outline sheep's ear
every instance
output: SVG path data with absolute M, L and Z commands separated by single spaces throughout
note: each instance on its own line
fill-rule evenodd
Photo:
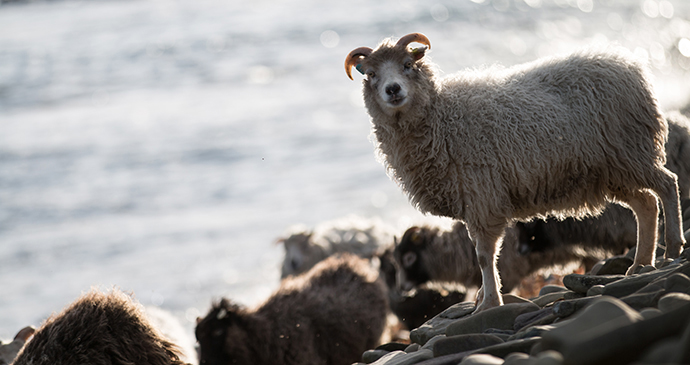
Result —
M 417 61 L 423 58 L 428 47 L 424 46 L 420 46 L 422 47 L 413 48 L 409 51 L 415 61 Z

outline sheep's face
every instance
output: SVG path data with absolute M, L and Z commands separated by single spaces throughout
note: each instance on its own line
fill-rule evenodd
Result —
M 430 277 L 421 259 L 422 253 L 426 249 L 428 241 L 435 233 L 426 228 L 410 227 L 404 234 L 400 242 L 395 245 L 394 254 L 396 262 L 399 267 L 397 281 L 398 288 L 404 291 L 411 290 L 413 287 L 428 281 Z
M 213 309 L 209 313 L 204 319 L 199 319 L 196 328 L 195 333 L 199 346 L 199 365 L 208 365 L 247 364 L 253 364 L 249 351 L 245 343 L 247 333 L 242 329 L 241 325 L 242 319 L 236 312 L 240 309 L 235 305 L 231 305 L 227 300 L 223 299 L 218 305 L 214 305 Z
M 423 57 L 425 48 L 409 51 L 396 48 L 381 48 L 368 57 L 363 59 L 358 68 L 367 76 L 364 82 L 365 94 L 373 98 L 381 109 L 387 114 L 392 115 L 405 109 L 415 97 L 415 87 L 418 83 L 417 79 L 421 77 L 418 61 Z

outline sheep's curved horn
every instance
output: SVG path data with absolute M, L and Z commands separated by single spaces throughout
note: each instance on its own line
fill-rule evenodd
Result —
M 352 80 L 354 79 L 351 74 L 351 70 L 358 62 L 361 57 L 366 57 L 370 55 L 373 51 L 373 49 L 368 47 L 361 47 L 355 49 L 348 54 L 345 61 L 345 68 L 347 76 Z
M 415 42 L 423 44 L 431 48 L 430 40 L 424 35 L 420 33 L 412 33 L 407 35 L 400 38 L 396 44 L 396 47 L 402 48 L 406 48 L 410 43 Z
M 14 340 L 21 340 L 25 342 L 35 333 L 35 329 L 33 327 L 29 326 L 28 326 L 19 331 L 15 337 Z

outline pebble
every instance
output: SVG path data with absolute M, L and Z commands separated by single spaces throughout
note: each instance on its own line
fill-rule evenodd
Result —
M 560 292 L 568 290 L 568 289 L 563 286 L 548 284 L 550 285 L 546 285 L 541 288 L 538 294 L 538 296 L 542 296 L 548 294 Z
M 467 357 L 461 362 L 460 361 L 460 365 L 500 365 L 504 363 L 504 359 L 493 356 L 484 354 L 474 354 L 476 355 L 471 355 Z
M 666 279 L 664 287 L 668 293 L 674 292 L 685 293 L 690 293 L 690 278 L 686 275 L 682 273 L 674 273 Z
M 586 296 L 590 297 L 591 296 L 601 295 L 603 293 L 605 286 L 603 285 L 594 285 L 588 289 Z
M 502 339 L 494 335 L 488 334 L 474 334 L 472 335 L 466 335 L 450 336 L 439 340 L 434 344 L 433 349 L 434 356 L 441 356 L 456 353 L 474 350 L 502 343 L 504 342 Z
M 539 310 L 531 312 L 524 313 L 516 317 L 513 326 L 513 330 L 518 331 L 523 328 L 545 317 L 553 315 L 553 307 L 549 307 L 547 308 L 543 308 Z
M 433 354 L 431 350 L 421 349 L 418 351 L 410 353 L 406 353 L 402 351 L 394 351 L 387 354 L 383 356 L 376 361 L 370 364 L 373 365 L 409 365 L 416 364 L 425 360 L 433 358 Z
M 390 351 L 383 350 L 379 350 L 373 349 L 375 350 L 369 350 L 365 351 L 362 355 L 362 362 L 366 364 L 370 364 L 380 359 L 386 355 L 390 353 Z
M 612 282 L 618 281 L 627 277 L 623 275 L 616 275 L 596 276 L 576 274 L 570 274 L 563 277 L 563 282 L 566 288 L 579 293 L 586 294 L 589 289 L 590 288 L 595 285 L 605 285 Z
M 621 255 L 622 256 L 616 256 L 606 259 L 600 267 L 595 271 L 593 267 L 591 275 L 625 275 L 627 270 L 633 263 L 633 259 L 629 257 Z
M 414 329 L 410 332 L 410 341 L 423 345 L 430 339 L 438 335 L 445 334 L 447 327 L 457 319 L 469 315 L 474 311 L 475 307 L 474 302 L 461 302 L 450 307 L 418 328 Z
M 512 330 L 516 317 L 524 313 L 535 311 L 540 309 L 540 307 L 530 302 L 518 303 L 508 304 L 488 309 L 478 313 L 457 320 L 449 325 L 446 330 L 446 335 L 450 336 L 455 335 L 477 333 L 481 333 L 490 328 L 506 330 Z
M 675 270 L 679 268 L 677 265 L 671 265 L 663 269 L 657 270 L 651 272 L 627 276 L 622 279 L 606 284 L 604 290 L 603 295 L 607 295 L 615 297 L 622 297 L 631 294 L 657 279 L 671 273 Z
M 549 293 L 541 295 L 539 297 L 532 299 L 533 303 L 541 307 L 543 307 L 558 300 L 564 299 L 565 295 L 571 291 L 566 289 L 562 291 Z
M 683 293 L 669 293 L 662 297 L 658 302 L 658 309 L 662 312 L 667 313 L 690 303 L 690 295 Z

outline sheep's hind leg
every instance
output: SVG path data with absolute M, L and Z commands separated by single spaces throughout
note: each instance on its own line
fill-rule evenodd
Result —
M 502 297 L 500 293 L 501 284 L 499 274 L 497 268 L 497 254 L 502 242 L 504 231 L 504 227 L 488 230 L 481 230 L 478 232 L 471 232 L 471 235 L 475 241 L 475 248 L 482 275 L 482 286 L 478 294 L 477 305 L 474 314 L 490 308 L 503 305 Z
M 666 169 L 664 180 L 664 185 L 654 190 L 654 191 L 661 201 L 664 215 L 665 239 L 666 249 L 665 258 L 676 258 L 680 256 L 681 250 L 685 244 L 681 223 L 681 214 L 679 200 L 679 195 L 676 175 Z
M 627 203 L 635 215 L 637 222 L 637 245 L 636 252 L 633 264 L 625 274 L 630 276 L 638 266 L 645 265 L 652 265 L 655 258 L 655 251 L 657 239 L 657 229 L 659 209 L 655 195 L 646 190 L 640 190 L 627 195 L 622 200 Z

